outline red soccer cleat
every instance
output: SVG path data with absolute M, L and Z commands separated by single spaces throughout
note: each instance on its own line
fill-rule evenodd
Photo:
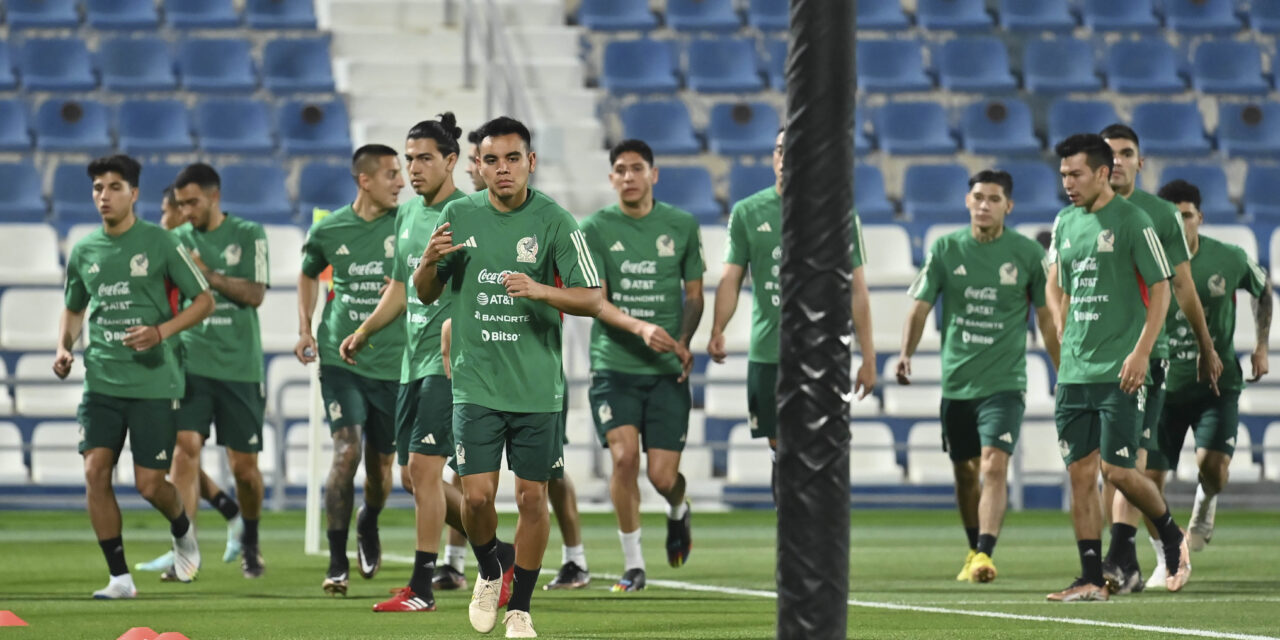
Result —
M 408 587 L 400 588 L 395 596 L 388 600 L 374 605 L 373 612 L 431 612 L 436 610 L 435 601 L 429 598 L 423 599 L 416 594 Z

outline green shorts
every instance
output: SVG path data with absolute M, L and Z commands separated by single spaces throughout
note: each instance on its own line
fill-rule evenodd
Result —
M 1160 434 L 1161 426 L 1161 415 L 1166 396 L 1165 378 L 1167 373 L 1168 360 L 1152 358 L 1149 364 L 1149 372 L 1153 383 L 1147 386 L 1147 403 L 1140 440 L 1140 448 L 1147 451 L 1146 469 L 1165 471 L 1169 470 L 1169 462 L 1162 446 L 1163 439 Z
M 365 438 L 382 454 L 391 454 L 396 451 L 395 430 L 396 400 L 400 386 L 398 382 L 372 379 L 356 373 L 348 369 L 331 365 L 322 365 L 320 369 L 321 392 L 325 405 L 331 433 L 348 426 L 357 425 L 363 426 Z
M 93 448 L 110 448 L 118 460 L 125 438 L 129 435 L 134 464 L 148 469 L 165 470 L 170 468 L 176 437 L 175 417 L 179 399 L 143 399 L 123 398 L 85 391 L 76 416 L 83 432 L 78 451 L 82 454 Z
M 1061 384 L 1057 389 L 1055 417 L 1061 456 L 1067 465 L 1086 457 L 1096 450 L 1100 450 L 1103 462 L 1122 468 L 1135 468 L 1146 401 L 1146 386 L 1140 387 L 1136 394 L 1127 394 L 1121 390 L 1118 383 L 1095 383 L 1091 384 Z
M 567 380 L 565 380 L 563 397 L 562 410 L 559 414 L 558 425 L 560 436 L 560 440 L 563 445 L 568 445 L 569 441 L 567 435 L 567 416 L 569 409 L 569 386 Z M 553 465 L 550 475 L 550 480 L 560 480 L 564 478 L 565 470 L 563 463 L 559 465 Z M 561 457 L 565 448 L 561 447 Z
M 505 446 L 508 466 L 518 478 L 538 482 L 547 482 L 556 466 L 563 470 L 563 424 L 560 412 L 546 413 L 517 413 L 492 410 L 479 405 L 462 403 L 453 405 L 453 424 L 456 460 L 459 475 L 464 476 L 500 470 L 503 451 Z
M 1229 456 L 1233 456 L 1239 423 L 1238 403 L 1240 390 L 1222 390 L 1220 396 L 1214 396 L 1209 391 L 1197 392 L 1179 393 L 1177 401 L 1167 401 L 1163 410 L 1162 425 L 1162 446 L 1169 461 L 1169 470 L 1177 469 L 1187 430 L 1193 431 L 1197 449 L 1205 449 L 1224 453 Z
M 176 414 L 176 424 L 179 431 L 197 431 L 206 441 L 210 435 L 210 425 L 215 423 L 217 430 L 217 444 L 238 452 L 255 453 L 262 451 L 264 415 L 266 402 L 262 383 L 229 381 L 200 376 L 188 373 L 186 377 L 186 391 Z
M 975 399 L 943 399 L 941 403 L 943 450 L 948 451 L 953 462 L 960 462 L 979 457 L 983 447 L 993 447 L 1012 455 L 1016 446 L 1025 409 L 1025 392 L 1020 390 L 1010 390 Z
M 644 451 L 653 448 L 680 452 L 684 449 L 692 403 L 688 382 L 678 382 L 679 374 L 655 375 L 632 374 L 614 371 L 592 371 L 591 376 L 590 398 L 593 416 L 600 442 L 607 448 L 607 431 L 626 425 L 636 427 L 641 434 Z
M 764 438 L 777 439 L 777 410 L 776 391 L 779 366 L 775 363 L 762 363 L 751 361 L 748 364 L 748 409 L 750 417 L 751 437 L 756 438 Z
M 447 457 L 452 456 L 454 451 L 452 425 L 453 402 L 451 380 L 444 376 L 429 376 L 400 385 L 396 406 L 396 446 L 397 458 L 401 466 L 407 465 L 410 453 Z

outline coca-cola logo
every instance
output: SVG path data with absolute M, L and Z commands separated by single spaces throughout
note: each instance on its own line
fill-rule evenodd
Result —
M 477 282 L 484 284 L 501 284 L 504 279 L 508 274 L 515 273 L 515 271 L 507 270 L 503 270 L 499 272 L 493 272 L 483 268 L 477 276 Z
M 128 281 L 119 281 L 108 285 L 104 283 L 99 286 L 98 293 L 98 297 L 123 296 L 130 295 L 130 285 Z
M 349 265 L 348 270 L 349 275 L 356 276 L 360 276 L 383 275 L 384 270 L 382 261 L 372 261 L 364 264 L 353 264 Z
M 653 275 L 657 273 L 657 262 L 652 260 L 636 261 L 632 261 L 628 260 L 623 262 L 621 266 L 622 273 L 630 274 Z

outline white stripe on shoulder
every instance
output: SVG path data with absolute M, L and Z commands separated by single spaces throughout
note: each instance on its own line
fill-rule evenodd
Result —
M 1152 227 L 1144 227 L 1143 234 L 1148 244 L 1150 250 L 1157 264 L 1165 278 L 1171 277 L 1172 273 L 1158 237 Z
M 590 253 L 586 246 L 585 238 L 580 229 L 571 232 L 570 237 L 574 244 L 578 254 L 578 264 L 579 268 L 582 272 L 588 287 L 599 287 L 599 276 Z

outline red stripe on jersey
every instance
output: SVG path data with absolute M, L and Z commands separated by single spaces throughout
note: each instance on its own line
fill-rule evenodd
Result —
M 558 271 L 556 271 L 554 280 L 557 288 L 565 288 L 564 283 Z M 559 315 L 563 324 L 564 316 L 564 312 L 561 311 Z
M 181 291 L 176 287 L 172 281 L 166 278 L 164 282 L 165 286 L 166 294 L 172 316 L 176 316 L 180 312 L 181 298 Z
M 1135 275 L 1139 288 L 1144 307 L 1149 307 L 1149 292 L 1146 284 L 1137 267 L 1135 265 L 1134 269 Z

